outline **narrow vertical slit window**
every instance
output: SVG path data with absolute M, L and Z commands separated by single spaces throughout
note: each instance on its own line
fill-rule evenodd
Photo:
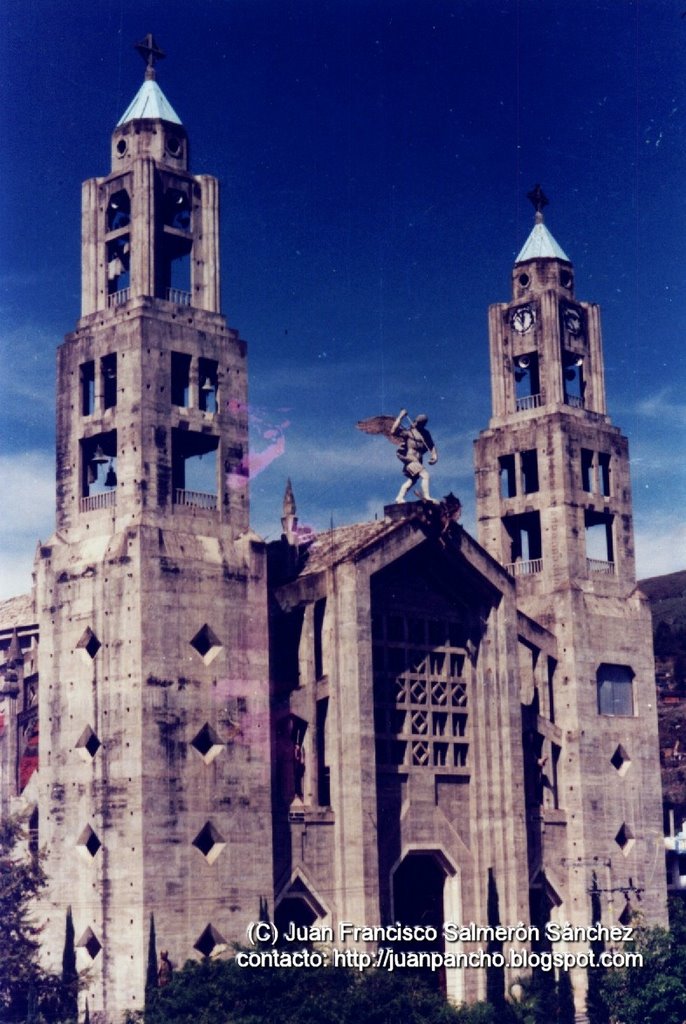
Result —
M 583 490 L 588 493 L 593 493 L 595 489 L 594 484 L 594 452 L 585 448 L 581 448 L 580 456 L 581 468 L 581 485 Z
M 537 449 L 522 451 L 520 456 L 521 466 L 522 488 L 524 494 L 534 493 L 539 490 L 539 482 L 537 456 Z
M 547 668 L 548 706 L 548 713 L 550 721 L 554 723 L 555 719 L 554 681 L 556 667 L 557 663 L 554 658 L 548 656 L 547 663 Z
M 198 384 L 199 408 L 203 411 L 215 414 L 218 410 L 218 366 L 217 361 L 201 358 L 198 361 Z
M 598 458 L 598 463 L 600 479 L 600 489 L 603 496 L 609 497 L 611 494 L 611 457 L 609 453 L 599 453 Z
M 81 364 L 80 369 L 81 405 L 81 409 L 82 415 L 87 416 L 92 415 L 95 410 L 95 365 L 93 360 Z
M 324 675 L 323 642 L 323 628 L 326 605 L 326 598 L 322 598 L 315 603 L 314 608 L 314 649 L 315 679 L 321 679 Z
M 555 809 L 559 809 L 559 769 L 561 758 L 561 747 L 555 743 L 551 743 L 551 766 L 550 779 L 552 792 L 553 804 Z
M 317 763 L 318 795 L 318 804 L 322 807 L 329 807 L 331 802 L 330 785 L 330 768 L 327 762 L 327 751 L 326 738 L 328 707 L 328 697 L 317 701 L 316 726 Z
M 511 498 L 516 496 L 517 491 L 516 487 L 515 458 L 513 454 L 499 456 L 500 488 L 501 498 Z
M 117 356 L 115 352 L 106 356 L 101 359 L 102 392 L 103 398 L 103 408 L 106 409 L 116 406 L 117 402 Z
M 190 380 L 191 356 L 187 354 L 171 351 L 171 400 L 172 404 L 186 409 L 190 403 Z

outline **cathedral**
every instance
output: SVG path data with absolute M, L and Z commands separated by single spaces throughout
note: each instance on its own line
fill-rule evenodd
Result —
M 445 925 L 590 925 L 594 893 L 606 925 L 628 924 L 637 908 L 649 924 L 665 921 L 665 877 L 651 626 L 646 601 L 636 586 L 627 441 L 607 413 L 599 309 L 576 296 L 573 264 L 545 225 L 540 187 L 531 192 L 536 221 L 513 266 L 511 297 L 489 311 L 492 416 L 475 443 L 477 539 L 461 528 L 457 500 L 390 503 L 381 518 L 312 535 L 299 529 L 293 490 L 286 487 L 281 540 L 266 545 L 250 528 L 246 345 L 221 315 L 217 179 L 189 169 L 187 131 L 155 80 L 155 41 L 141 45 L 147 65 L 144 83 L 112 132 L 110 172 L 82 186 L 82 315 L 57 352 L 57 526 L 36 552 L 33 593 L 0 605 L 2 814 L 22 809 L 30 816 L 30 846 L 44 850 L 49 886 L 40 906 L 46 966 L 60 971 L 67 910 L 73 908 L 79 970 L 87 967 L 90 1020 L 120 1024 L 126 1011 L 143 1008 L 150 919 L 172 963 L 228 954 L 265 907 L 277 928 L 428 924 L 438 953 L 460 953 L 480 948 Z M 485 998 L 487 971 L 458 965 L 445 967 L 440 982 L 455 1003 Z M 572 969 L 578 1021 L 585 1020 L 585 970 Z M 558 949 L 583 953 L 589 943 L 559 941 Z

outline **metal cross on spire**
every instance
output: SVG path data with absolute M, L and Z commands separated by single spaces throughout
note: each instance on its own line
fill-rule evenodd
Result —
M 156 62 L 166 57 L 165 52 L 161 50 L 154 39 L 152 33 L 148 33 L 145 38 L 134 46 L 146 63 L 146 69 L 145 76 L 146 80 L 155 78 L 155 71 L 154 66 Z
M 549 202 L 542 189 L 540 184 L 538 182 L 531 191 L 527 194 L 527 198 L 532 202 L 537 214 L 542 213 L 543 209 Z

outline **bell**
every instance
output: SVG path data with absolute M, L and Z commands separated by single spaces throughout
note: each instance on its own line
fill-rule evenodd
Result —
M 98 445 L 92 458 L 90 461 L 95 465 L 103 465 L 108 462 L 108 457 L 104 453 L 100 445 Z
M 210 380 L 209 376 L 206 376 L 201 386 L 201 391 L 207 393 L 214 391 L 214 387 L 211 380 Z
M 526 355 L 522 355 L 516 360 L 517 364 L 521 369 L 526 370 L 530 365 L 530 357 Z
M 107 487 L 112 488 L 116 487 L 117 483 L 117 477 L 111 461 L 103 484 Z

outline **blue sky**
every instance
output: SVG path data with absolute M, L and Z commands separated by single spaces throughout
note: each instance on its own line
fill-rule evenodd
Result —
M 471 443 L 491 413 L 486 308 L 508 298 L 511 266 L 531 227 L 533 211 L 525 195 L 539 180 L 550 199 L 545 223 L 575 264 L 577 297 L 601 304 L 610 416 L 630 438 L 639 576 L 671 571 L 686 565 L 686 482 L 686 22 L 683 3 L 661 0 L 242 0 L 116 0 L 58 5 L 52 0 L 5 0 L 0 46 L 4 85 L 0 207 L 0 422 L 3 510 L 0 519 L 1 596 L 28 590 L 35 541 L 49 537 L 54 521 L 54 372 L 56 347 L 80 315 L 80 182 L 109 171 L 109 135 L 142 81 L 143 64 L 132 44 L 151 30 L 168 56 L 158 67 L 158 82 L 190 132 L 192 170 L 218 175 L 222 186 L 222 288 L 224 313 L 249 343 L 254 452 L 267 448 L 273 429 L 285 433 L 284 451 L 253 480 L 253 526 L 264 536 L 277 537 L 284 481 L 291 476 L 301 521 L 320 528 L 373 517 L 394 496 L 401 478 L 389 444 L 355 431 L 356 420 L 379 412 L 427 411 L 440 454 L 432 485 L 439 495 L 452 490 L 462 498 L 467 529 L 475 530 Z

